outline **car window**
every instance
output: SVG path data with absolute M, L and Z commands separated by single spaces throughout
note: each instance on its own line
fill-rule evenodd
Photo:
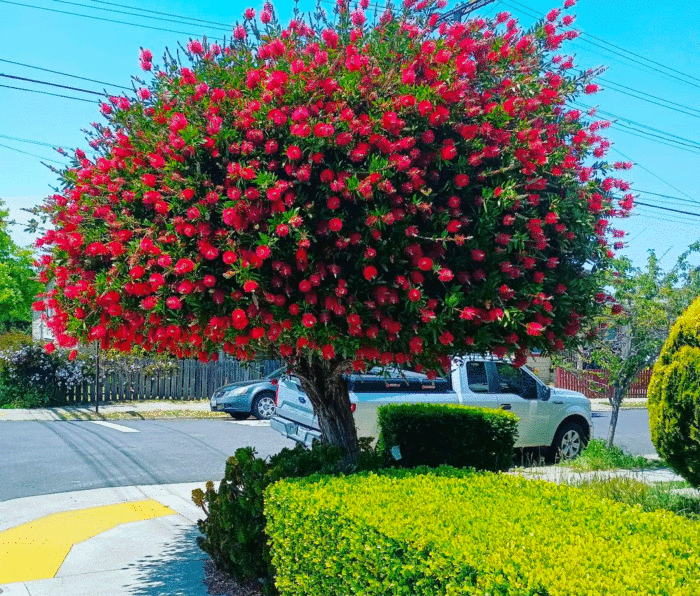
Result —
M 514 393 L 526 399 L 535 399 L 537 396 L 537 390 L 536 381 L 524 371 L 508 363 L 502 362 L 497 362 L 496 366 L 499 392 L 504 393 Z
M 487 374 L 484 362 L 465 362 L 469 390 L 475 393 L 487 393 L 489 390 Z

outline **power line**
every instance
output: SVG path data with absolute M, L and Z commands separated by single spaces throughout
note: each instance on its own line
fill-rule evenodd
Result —
M 700 217 L 700 213 L 696 213 L 675 209 L 668 207 L 645 203 L 639 201 L 635 201 L 635 204 L 666 211 L 671 212 Z
M 636 137 L 646 139 L 672 148 L 681 150 L 696 154 L 700 152 L 700 147 L 693 145 L 691 145 L 663 137 L 650 132 L 629 127 L 621 123 L 616 123 L 611 125 L 611 128 L 621 131 Z
M 28 139 L 11 136 L 10 135 L 0 134 L 0 138 L 25 143 L 42 146 L 53 148 L 62 148 L 69 147 L 68 145 L 54 144 L 46 142 Z
M 65 11 L 17 2 L 9 0 L 0 0 L 1 3 L 31 8 L 50 12 L 82 17 L 106 22 L 122 24 L 147 29 L 173 33 L 195 37 L 204 37 L 200 34 L 196 34 L 188 32 L 179 31 L 151 26 L 100 17 L 67 11 Z
M 580 40 L 598 47 L 612 54 L 620 56 L 627 60 L 641 65 L 649 69 L 680 81 L 695 87 L 700 88 L 699 84 L 693 83 L 680 77 L 685 77 L 700 83 L 700 78 L 689 75 L 678 70 L 616 45 L 608 41 L 577 29 L 571 28 L 580 34 Z M 516 0 L 507 0 L 520 7 L 520 10 L 533 18 L 540 18 L 544 17 L 543 13 L 522 4 Z M 639 58 L 649 63 L 670 71 L 668 72 L 653 67 L 634 58 Z M 503 0 L 499 0 L 504 4 L 509 4 Z M 596 40 L 602 43 L 596 43 L 590 39 Z M 635 57 L 631 58 L 624 54 L 628 54 Z M 670 73 L 675 73 L 679 76 Z
M 93 79 L 71 74 L 36 66 L 1 58 L 0 57 L 0 62 L 11 64 L 27 68 L 38 70 L 72 78 L 109 86 L 131 91 L 134 89 L 124 86 Z
M 625 159 L 631 162 L 635 163 L 636 166 L 645 171 L 665 184 L 686 197 L 692 200 L 694 198 L 689 195 L 676 187 L 634 160 L 626 155 L 615 147 L 611 149 L 620 155 Z
M 102 96 L 106 95 L 104 93 L 63 85 L 35 79 L 28 78 L 2 73 L 0 73 L 0 77 L 8 78 L 18 80 L 57 87 L 80 92 Z
M 697 205 L 700 205 L 700 201 L 667 195 L 650 191 L 642 190 L 638 189 L 634 189 L 634 192 L 638 193 L 651 195 L 655 196 L 674 200 L 682 202 L 689 203 Z
M 5 88 L 47 95 L 57 97 L 87 102 L 94 103 L 93 100 L 58 94 L 48 92 L 39 90 L 30 89 L 19 87 L 0 84 L 0 88 Z
M 179 17 L 176 19 L 169 18 L 161 16 L 152 16 L 131 12 L 96 6 L 91 6 L 77 2 L 73 2 L 66 0 L 53 0 L 54 2 L 86 8 L 93 10 L 98 10 L 118 14 L 122 14 L 130 16 L 134 16 L 161 21 L 165 21 L 172 22 L 177 24 L 190 25 L 192 24 L 187 17 Z M 208 25 L 206 27 L 229 31 L 233 28 L 227 25 L 222 26 L 216 25 Z M 159 13 L 163 15 L 168 13 Z
M 191 17 L 187 17 L 170 13 L 147 9 L 103 0 L 91 0 L 92 2 L 140 11 L 155 14 L 175 17 L 180 19 L 212 25 L 227 26 L 225 27 L 231 28 L 230 24 L 211 21 Z
M 66 166 L 66 164 L 57 160 L 40 156 L 36 154 L 18 149 L 14 147 L 0 143 L 0 147 L 30 156 L 41 159 L 41 160 L 48 161 L 64 166 Z
M 694 116 L 696 114 L 689 114 L 683 110 L 687 110 L 699 114 L 695 117 L 700 117 L 700 110 L 657 96 L 608 80 L 602 77 L 598 77 L 598 80 L 607 85 L 612 85 L 621 89 L 611 89 L 621 93 L 627 93 L 631 92 L 654 99 L 682 108 L 679 112 Z M 671 109 L 671 106 L 666 106 L 661 103 L 640 97 L 638 98 L 650 103 Z

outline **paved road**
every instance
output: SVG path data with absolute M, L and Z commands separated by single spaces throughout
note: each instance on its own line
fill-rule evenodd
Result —
M 636 455 L 652 455 L 656 453 L 650 437 L 648 411 L 645 409 L 620 410 L 614 441 L 614 444 Z M 610 412 L 593 412 L 594 437 L 607 439 L 610 417 Z
M 223 420 L 116 421 L 115 427 L 139 432 L 125 432 L 90 421 L 58 421 L 0 422 L 0 501 L 22 497 L 107 487 L 193 482 L 207 480 L 219 481 L 223 477 L 225 461 L 237 448 L 250 445 L 255 447 L 260 456 L 268 456 L 293 443 L 272 430 L 264 423 L 251 420 L 242 422 Z M 626 410 L 621 412 L 615 443 L 633 453 L 647 455 L 655 453 L 649 434 L 647 410 Z M 606 438 L 610 414 L 606 412 L 596 412 L 593 419 L 596 438 Z
M 156 421 L 117 421 L 114 426 L 139 432 L 124 432 L 89 421 L 13 422 L 0 422 L 0 501 L 22 497 L 106 487 L 192 482 L 212 479 L 217 483 L 223 476 L 226 459 L 239 447 L 254 446 L 260 456 L 268 456 L 293 443 L 272 430 L 264 423 L 253 421 L 240 422 L 224 420 L 168 420 Z

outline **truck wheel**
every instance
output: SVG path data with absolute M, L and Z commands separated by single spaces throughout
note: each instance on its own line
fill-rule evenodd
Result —
M 549 450 L 547 459 L 551 462 L 573 459 L 579 456 L 585 447 L 588 441 L 587 436 L 583 427 L 579 422 L 573 421 L 565 421 L 558 429 L 553 442 Z
M 243 420 L 247 419 L 250 415 L 250 413 L 246 412 L 229 412 L 230 416 L 234 419 L 237 420 Z
M 262 420 L 267 420 L 271 418 L 275 411 L 275 394 L 271 392 L 262 392 L 255 397 L 252 406 L 252 412 L 255 417 Z

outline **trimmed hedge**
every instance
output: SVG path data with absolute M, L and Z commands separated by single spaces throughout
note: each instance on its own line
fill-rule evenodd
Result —
M 517 418 L 514 414 L 498 410 L 457 405 L 435 404 L 394 404 L 378 408 L 378 423 L 380 431 L 379 449 L 384 451 L 389 459 L 395 459 L 396 446 L 401 456 L 395 463 L 403 467 L 414 467 L 423 465 L 433 467 L 444 465 L 494 471 L 507 470 L 513 464 L 513 453 L 517 430 Z
M 695 487 L 700 487 L 700 297 L 686 311 L 675 323 L 654 367 L 648 390 L 648 403 L 651 437 L 658 453 L 677 472 Z
M 266 490 L 267 531 L 271 539 L 272 560 L 277 571 L 276 584 L 281 596 L 429 596 L 466 594 L 484 596 L 638 596 L 642 595 L 693 596 L 700 594 L 700 524 L 666 512 L 649 512 L 604 499 L 592 501 L 589 494 L 581 489 L 513 476 L 442 468 L 437 470 L 398 470 L 388 473 L 336 478 L 321 477 L 276 483 Z

